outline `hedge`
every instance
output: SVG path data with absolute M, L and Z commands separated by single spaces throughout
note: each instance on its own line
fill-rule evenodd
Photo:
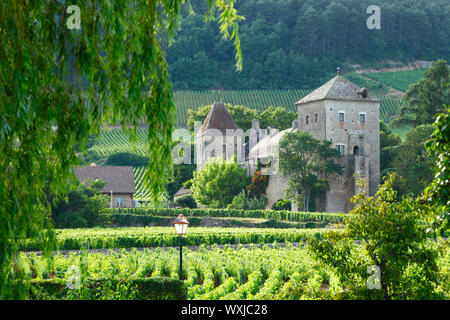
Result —
M 116 296 L 120 285 L 120 299 L 147 300 L 183 300 L 187 299 L 187 290 L 182 281 L 168 278 L 143 278 L 139 279 L 131 279 L 127 280 L 121 279 L 89 279 L 83 289 L 85 289 L 84 294 L 81 293 L 83 290 L 77 289 L 69 289 L 66 284 L 66 280 L 60 279 L 34 280 L 30 281 L 29 299 L 34 300 L 55 300 L 78 299 L 84 299 L 95 300 L 105 298 L 104 295 L 108 290 L 113 290 Z
M 344 219 L 344 214 L 340 213 L 326 213 L 306 212 L 267 210 L 250 210 L 228 209 L 194 209 L 184 208 L 180 209 L 166 208 L 115 208 L 113 209 L 107 209 L 104 213 L 115 214 L 127 214 L 153 216 L 177 217 L 180 213 L 187 217 L 201 217 L 205 216 L 214 217 L 228 217 L 251 218 L 257 218 L 272 219 L 284 221 L 299 222 L 311 222 L 334 223 L 341 223 Z
M 57 239 L 57 248 L 60 250 L 79 250 L 85 248 L 88 241 L 90 249 L 130 248 L 135 247 L 139 248 L 167 246 L 179 246 L 179 236 L 175 234 L 172 227 L 168 228 L 164 227 L 145 227 L 141 228 L 137 227 L 128 227 L 126 228 L 104 228 L 82 229 L 62 229 L 58 230 Z M 183 239 L 183 244 L 187 246 L 197 246 L 203 244 L 207 245 L 220 244 L 234 244 L 238 243 L 247 244 L 253 243 L 292 242 L 302 242 L 311 237 L 321 238 L 327 229 L 289 229 L 225 228 L 213 227 L 211 228 L 189 228 L 187 235 Z M 20 244 L 20 251 L 37 251 L 41 250 L 39 242 L 33 239 L 29 239 Z
M 140 226 L 172 226 L 174 218 L 172 217 L 165 217 L 119 213 L 108 214 L 107 218 L 109 225 L 117 227 Z M 327 223 L 314 221 L 310 222 L 306 221 L 299 222 L 281 221 L 272 219 L 262 222 L 251 222 L 238 220 L 238 218 L 232 219 L 225 219 L 223 223 L 228 223 L 229 227 L 265 228 L 317 228 L 324 227 Z M 204 217 L 189 217 L 189 227 L 197 227 L 202 225 Z

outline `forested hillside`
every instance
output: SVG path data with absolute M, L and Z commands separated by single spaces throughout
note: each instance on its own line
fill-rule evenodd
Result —
M 243 71 L 239 74 L 236 70 L 232 43 L 221 39 L 216 22 L 204 23 L 204 14 L 207 4 L 206 0 L 190 0 L 196 15 L 186 13 L 174 42 L 167 49 L 169 66 L 173 84 L 175 90 L 192 89 L 313 89 L 324 83 L 336 73 L 336 66 L 344 66 L 344 71 L 350 71 L 350 65 L 358 64 L 375 66 L 383 61 L 392 60 L 406 62 L 416 59 L 427 60 L 435 60 L 439 58 L 450 60 L 450 34 L 448 30 L 450 23 L 450 7 L 447 0 L 380 0 L 376 3 L 381 9 L 381 30 L 369 30 L 366 25 L 366 21 L 370 14 L 366 13 L 367 8 L 373 1 L 363 0 L 241 0 L 236 2 L 236 7 L 245 20 L 240 23 L 241 44 L 244 57 Z

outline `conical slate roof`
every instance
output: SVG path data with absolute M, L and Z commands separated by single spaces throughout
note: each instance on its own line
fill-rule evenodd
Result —
M 235 130 L 239 128 L 238 127 L 230 114 L 223 103 L 219 102 L 214 104 L 206 118 L 203 124 L 202 128 L 202 132 L 204 132 L 208 129 L 216 129 L 220 130 L 224 135 L 227 129 L 231 129 Z
M 297 102 L 296 101 L 296 105 L 310 102 L 315 101 L 327 99 L 334 100 L 346 100 L 369 101 L 381 101 L 376 97 L 369 94 L 366 99 L 357 93 L 361 91 L 361 88 L 360 88 L 346 79 L 342 77 L 338 73 L 338 75 Z

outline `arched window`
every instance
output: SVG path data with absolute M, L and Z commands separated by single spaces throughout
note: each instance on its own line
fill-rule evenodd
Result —
M 359 147 L 358 146 L 354 146 L 353 151 L 353 155 L 359 155 L 360 151 Z

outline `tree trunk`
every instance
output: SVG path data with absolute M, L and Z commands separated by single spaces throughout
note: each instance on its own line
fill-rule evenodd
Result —
M 305 188 L 305 190 L 303 194 L 304 210 L 305 212 L 309 212 L 309 204 L 310 194 L 310 190 L 309 188 Z

